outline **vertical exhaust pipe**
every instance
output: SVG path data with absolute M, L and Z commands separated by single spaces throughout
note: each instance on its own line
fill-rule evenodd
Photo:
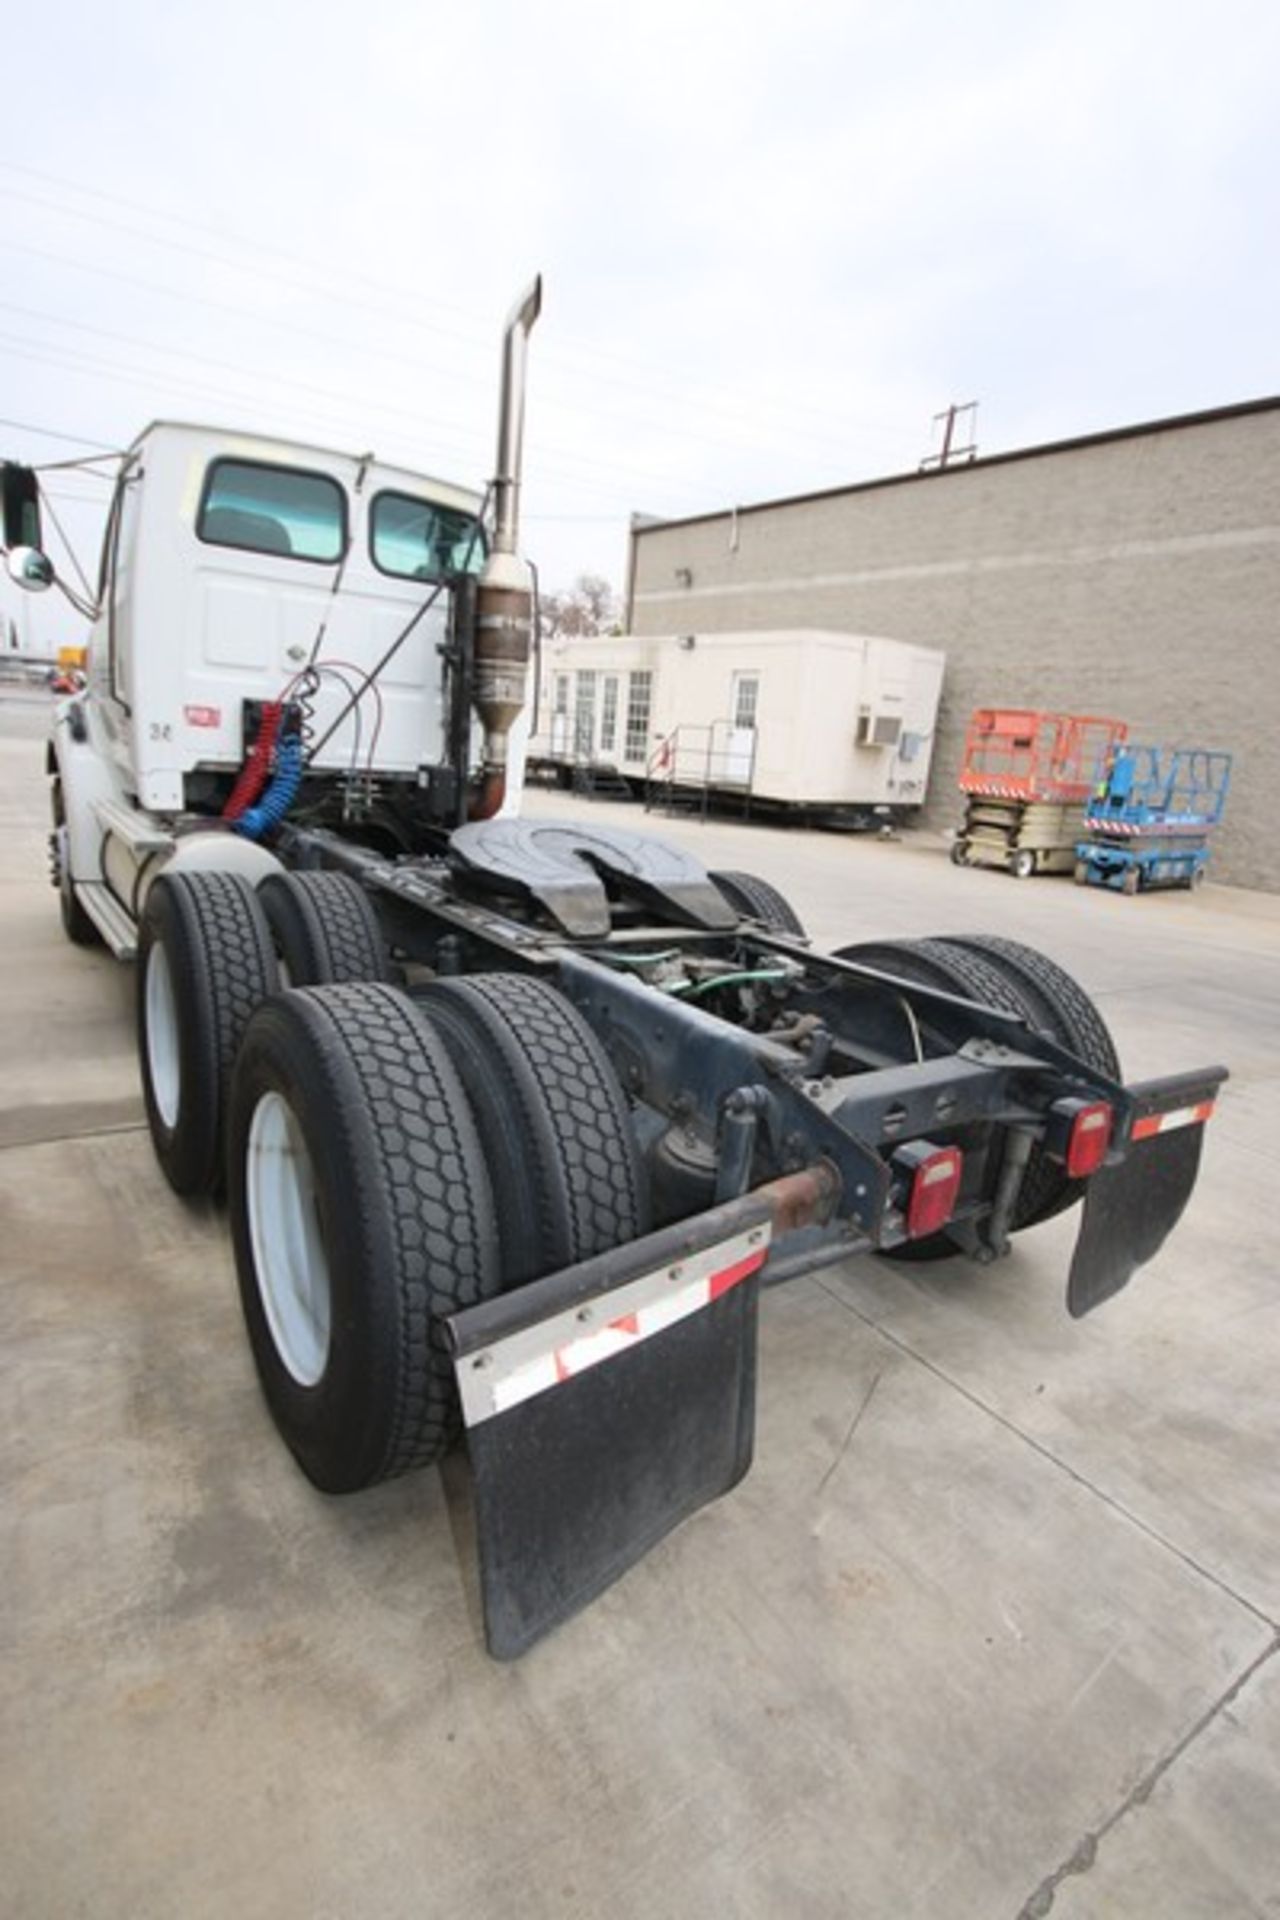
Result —
M 468 810 L 471 819 L 486 819 L 496 814 L 505 799 L 509 734 L 524 705 L 532 635 L 533 599 L 531 570 L 518 554 L 519 522 L 527 342 L 541 309 L 542 288 L 540 275 L 514 307 L 504 331 L 496 474 L 493 485 L 495 520 L 492 548 L 479 578 L 472 672 L 473 704 L 484 731 L 483 764 Z

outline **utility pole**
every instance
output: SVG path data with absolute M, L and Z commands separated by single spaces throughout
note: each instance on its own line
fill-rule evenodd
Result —
M 942 423 L 942 443 L 940 451 L 923 459 L 920 464 L 920 472 L 936 468 L 940 471 L 962 459 L 972 461 L 977 454 L 976 419 L 978 400 L 965 403 L 952 403 L 942 412 L 933 417 L 934 427 Z M 956 422 L 965 416 L 969 418 L 968 433 L 970 438 L 962 444 L 956 445 Z

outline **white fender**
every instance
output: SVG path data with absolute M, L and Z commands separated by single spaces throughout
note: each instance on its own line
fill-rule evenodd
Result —
M 284 872 L 283 864 L 275 854 L 259 844 L 231 831 L 198 831 L 178 837 L 172 854 L 156 862 L 149 880 L 162 872 L 220 871 L 239 874 L 255 887 L 270 874 Z M 145 899 L 147 881 L 141 891 Z

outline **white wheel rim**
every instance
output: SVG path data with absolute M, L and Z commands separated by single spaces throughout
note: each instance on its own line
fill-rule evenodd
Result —
M 148 952 L 145 986 L 146 1039 L 148 1072 L 153 1099 L 163 1125 L 170 1130 L 176 1125 L 180 1102 L 181 1080 L 178 1041 L 178 1023 L 171 971 L 164 945 L 158 942 Z
M 250 1238 L 257 1286 L 274 1345 L 285 1368 L 300 1385 L 312 1387 L 320 1378 L 327 1362 L 332 1318 L 329 1268 L 317 1213 L 314 1173 L 299 1124 L 288 1102 L 271 1090 L 260 1096 L 251 1120 L 247 1148 L 246 1182 Z

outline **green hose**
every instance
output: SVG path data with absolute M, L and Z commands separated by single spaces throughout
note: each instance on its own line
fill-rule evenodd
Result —
M 697 997 L 718 987 L 755 983 L 759 981 L 779 981 L 791 977 L 787 969 L 758 969 L 757 970 L 737 971 L 715 976 L 707 980 L 694 983 L 687 982 L 677 984 L 670 989 L 673 995 L 678 994 L 687 997 Z

